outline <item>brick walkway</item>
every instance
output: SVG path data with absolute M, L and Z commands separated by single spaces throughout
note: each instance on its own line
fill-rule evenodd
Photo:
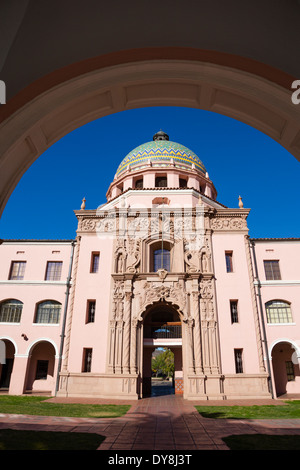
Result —
M 174 395 L 167 395 L 148 398 L 133 402 L 130 411 L 123 417 L 111 419 L 96 419 L 49 417 L 0 414 L 0 429 L 39 430 L 73 432 L 85 432 L 98 433 L 106 437 L 99 450 L 189 450 L 223 450 L 228 449 L 221 438 L 229 435 L 262 433 L 271 434 L 300 434 L 300 419 L 288 420 L 248 420 L 208 419 L 201 417 L 194 408 L 194 404 L 205 405 L 221 405 L 284 404 L 279 400 L 268 400 L 200 402 L 191 402 Z M 52 398 L 51 401 L 64 402 L 113 403 L 107 400 L 77 399 L 66 399 Z M 119 405 L 126 402 L 118 401 Z

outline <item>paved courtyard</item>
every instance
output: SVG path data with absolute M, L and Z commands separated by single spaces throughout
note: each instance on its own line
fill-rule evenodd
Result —
M 300 419 L 286 420 L 245 420 L 223 419 L 205 419 L 196 412 L 195 405 L 220 405 L 283 404 L 282 400 L 265 400 L 201 402 L 190 402 L 177 395 L 169 394 L 166 389 L 153 394 L 154 396 L 133 402 L 130 411 L 123 417 L 111 419 L 96 419 L 49 417 L 0 414 L 0 429 L 8 428 L 13 429 L 49 431 L 80 432 L 100 433 L 106 438 L 98 450 L 167 450 L 227 450 L 228 448 L 222 440 L 224 436 L 243 434 L 300 434 Z M 112 403 L 112 401 L 95 399 L 72 399 L 52 398 L 51 401 L 64 402 Z M 119 401 L 113 403 L 128 404 L 128 402 Z

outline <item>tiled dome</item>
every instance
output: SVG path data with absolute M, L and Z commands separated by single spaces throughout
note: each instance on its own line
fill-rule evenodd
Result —
M 153 136 L 153 141 L 148 142 L 137 147 L 130 152 L 122 161 L 117 169 L 116 176 L 117 177 L 130 166 L 130 169 L 139 169 L 147 166 L 151 162 L 152 166 L 159 167 L 166 167 L 170 166 L 184 169 L 188 169 L 193 167 L 205 174 L 206 170 L 202 162 L 195 153 L 183 145 L 170 141 L 168 135 L 161 131 Z

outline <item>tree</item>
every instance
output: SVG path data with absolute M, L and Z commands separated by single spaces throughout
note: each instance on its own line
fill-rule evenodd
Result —
M 161 353 L 152 358 L 152 371 L 157 375 L 162 374 L 169 377 L 173 375 L 174 373 L 174 355 L 170 349 L 166 348 L 161 352 Z

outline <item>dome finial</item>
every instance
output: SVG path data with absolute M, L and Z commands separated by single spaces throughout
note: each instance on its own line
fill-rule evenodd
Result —
M 156 133 L 153 137 L 153 139 L 154 141 L 159 140 L 169 140 L 169 136 L 164 132 L 161 129 L 160 131 Z

